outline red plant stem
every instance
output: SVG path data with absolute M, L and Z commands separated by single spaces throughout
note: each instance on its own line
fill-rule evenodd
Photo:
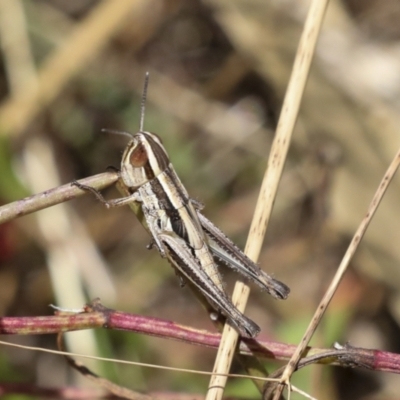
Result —
M 214 333 L 180 325 L 172 321 L 121 312 L 106 308 L 96 299 L 92 304 L 86 306 L 83 312 L 78 314 L 64 313 L 60 315 L 36 317 L 0 317 L 0 334 L 16 334 L 20 335 L 41 334 L 51 334 L 84 329 L 103 328 L 123 330 L 169 339 L 178 340 L 189 344 L 200 345 L 212 348 L 218 348 L 221 337 L 220 333 Z M 308 347 L 305 356 L 315 356 L 317 361 L 334 365 L 353 367 L 396 373 L 400 374 L 400 355 L 393 353 L 378 350 L 358 348 L 346 345 L 339 350 Z M 297 346 L 273 341 L 264 338 L 259 340 L 249 339 L 242 339 L 239 348 L 240 353 L 246 355 L 252 355 L 279 360 L 288 360 Z M 324 353 L 329 353 L 329 360 L 318 360 L 318 356 Z

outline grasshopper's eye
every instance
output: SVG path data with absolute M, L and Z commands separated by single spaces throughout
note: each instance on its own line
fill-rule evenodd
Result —
M 148 155 L 145 147 L 142 143 L 138 143 L 135 148 L 131 151 L 129 158 L 129 160 L 131 164 L 134 168 L 139 168 L 144 166 L 148 161 Z

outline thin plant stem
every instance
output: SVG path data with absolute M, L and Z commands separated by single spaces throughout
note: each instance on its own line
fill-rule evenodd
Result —
M 256 261 L 259 255 L 272 210 L 277 190 L 300 105 L 301 100 L 309 73 L 312 58 L 328 2 L 328 0 L 312 0 L 298 48 L 293 68 L 278 124 L 276 134 L 270 153 L 267 169 L 265 173 L 250 230 L 245 251 L 250 258 Z M 226 323 L 224 328 L 220 346 L 214 366 L 213 372 L 220 374 L 225 374 L 229 371 L 238 339 L 238 333 Z M 218 400 L 222 398 L 227 380 L 226 376 L 216 375 L 211 378 L 206 400 Z M 240 281 L 236 283 L 232 298 L 233 302 L 238 309 L 243 312 L 246 305 L 250 290 L 248 286 Z
M 289 380 L 305 350 L 334 295 L 342 278 L 364 235 L 368 226 L 372 219 L 400 163 L 400 149 L 399 149 L 384 176 L 373 198 L 365 216 L 354 235 L 334 277 L 331 282 L 327 290 L 318 306 L 312 319 L 300 343 L 293 354 L 286 367 L 282 375 L 282 383 L 279 385 L 275 394 L 274 400 L 278 400 L 279 396 L 283 389 L 285 384 L 289 384 Z
M 64 202 L 88 193 L 69 183 L 64 185 L 51 189 L 45 191 L 8 204 L 0 207 L 0 224 L 7 222 L 14 219 Z M 115 172 L 106 172 L 76 181 L 80 183 L 80 184 L 90 186 L 99 190 L 103 189 L 117 182 L 118 178 L 118 174 Z

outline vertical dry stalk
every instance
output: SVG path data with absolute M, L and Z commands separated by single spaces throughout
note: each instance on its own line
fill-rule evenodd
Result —
M 85 303 L 85 295 L 81 282 L 82 270 L 88 269 L 88 265 L 95 269 L 97 273 L 104 277 L 101 281 L 96 278 L 96 282 L 105 282 L 101 287 L 109 297 L 114 298 L 114 291 L 104 264 L 95 250 L 91 241 L 84 232 L 77 219 L 72 218 L 65 205 L 37 215 L 38 229 L 42 236 L 42 241 L 47 257 L 47 264 L 56 296 L 63 306 L 68 305 L 68 300 L 73 299 L 80 304 Z M 8 81 L 10 88 L 10 98 L 14 99 L 24 95 L 25 91 L 36 92 L 39 86 L 27 32 L 27 28 L 22 4 L 18 1 L 14 3 L 7 0 L 2 0 L 0 10 L 0 30 L 2 34 L 2 46 L 5 51 L 4 58 L 8 67 Z M 58 175 L 52 148 L 48 140 L 31 138 L 26 141 L 22 157 L 24 162 L 22 166 L 28 185 L 36 191 L 41 191 L 47 186 L 59 186 Z M 93 353 L 97 352 L 97 346 L 93 332 L 79 333 L 80 340 L 68 338 L 70 348 L 78 352 L 89 349 Z M 12 24 L 11 31 L 8 19 L 20 22 Z M 57 233 L 53 230 L 57 225 Z
M 94 294 L 101 293 L 109 303 L 115 301 L 115 290 L 105 263 L 78 218 L 67 205 L 63 204 L 36 214 L 37 234 L 45 254 L 47 266 L 57 304 L 64 308 L 72 304 L 85 304 L 86 300 L 85 287 L 91 298 Z M 25 176 L 28 184 L 34 192 L 38 192 L 49 186 L 59 186 L 59 178 L 53 149 L 48 139 L 38 138 L 29 138 L 26 143 L 23 154 L 23 163 Z M 80 331 L 77 337 L 66 337 L 69 350 L 78 353 L 85 351 L 91 354 L 98 354 L 99 350 L 93 331 Z M 92 276 L 96 276 L 95 281 Z
M 317 40 L 327 6 L 329 0 L 313 0 L 310 7 L 297 52 L 293 68 L 278 124 L 275 138 L 271 150 L 267 169 L 262 184 L 251 227 L 245 251 L 248 256 L 254 260 L 258 258 L 271 213 L 277 189 L 282 172 L 293 130 L 297 117 L 301 99 L 303 94 Z M 213 372 L 217 374 L 225 374 L 229 371 L 238 339 L 238 333 L 228 325 L 225 325 Z M 221 399 L 227 379 L 224 375 L 213 375 L 210 382 L 206 400 Z M 240 311 L 244 311 L 249 293 L 249 287 L 239 281 L 235 287 L 233 295 L 233 302 Z

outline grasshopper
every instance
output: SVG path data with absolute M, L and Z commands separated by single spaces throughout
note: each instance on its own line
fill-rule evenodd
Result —
M 158 135 L 143 130 L 144 108 L 148 83 L 147 73 L 142 98 L 140 127 L 139 132 L 132 134 L 126 132 L 108 131 L 128 136 L 130 140 L 123 154 L 119 174 L 119 186 L 127 196 L 118 199 L 106 200 L 96 189 L 73 182 L 76 186 L 93 193 L 107 208 L 128 205 L 133 209 L 141 222 L 153 238 L 149 247 L 156 247 L 162 257 L 167 258 L 182 279 L 191 282 L 206 298 L 209 303 L 226 317 L 229 322 L 244 336 L 253 338 L 261 331 L 257 324 L 240 312 L 233 304 L 225 291 L 223 281 L 218 269 L 216 259 L 221 261 L 261 287 L 278 300 L 287 298 L 290 290 L 286 285 L 276 280 L 262 270 L 239 249 L 226 235 L 202 214 L 202 205 L 190 197 L 171 164 L 167 151 Z

